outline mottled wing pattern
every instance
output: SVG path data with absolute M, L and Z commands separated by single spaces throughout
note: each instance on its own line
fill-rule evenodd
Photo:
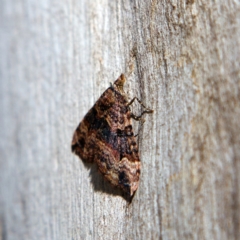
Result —
M 72 144 L 72 151 L 76 153 L 84 162 L 96 162 L 100 171 L 110 183 L 121 188 L 131 197 L 138 188 L 140 170 L 141 167 L 138 153 L 138 149 L 132 129 L 131 114 L 130 109 L 127 105 L 127 101 L 122 89 L 119 85 L 125 76 L 121 75 L 110 88 L 105 91 L 95 104 L 89 111 L 77 128 L 74 134 Z

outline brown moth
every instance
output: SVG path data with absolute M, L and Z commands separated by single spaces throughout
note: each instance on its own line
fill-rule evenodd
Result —
M 97 164 L 99 170 L 108 181 L 113 185 L 119 187 L 131 198 L 137 189 L 139 184 L 139 178 L 141 169 L 141 165 L 138 152 L 138 148 L 132 128 L 132 117 L 136 120 L 142 120 L 142 115 L 146 113 L 152 113 L 153 110 L 146 108 L 137 98 L 133 98 L 129 103 L 123 90 L 123 86 L 126 80 L 124 75 L 122 73 L 119 78 L 105 91 L 88 112 L 79 125 L 74 133 L 72 143 L 72 151 L 80 157 L 85 162 Z M 135 116 L 131 111 L 129 106 L 135 101 L 136 99 L 145 109 L 140 116 Z

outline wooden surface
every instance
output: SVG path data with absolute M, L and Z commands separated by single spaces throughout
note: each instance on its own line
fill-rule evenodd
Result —
M 0 4 L 0 180 L 0 240 L 18 239 L 43 240 L 77 239 L 240 239 L 240 59 L 240 1 L 228 0 L 210 1 L 204 0 L 138 1 L 52 0 L 2 0 Z M 101 94 L 121 73 L 126 73 L 128 81 L 125 87 L 130 99 L 136 95 L 148 106 L 155 110 L 155 114 L 146 116 L 146 121 L 139 137 L 139 144 L 142 167 L 140 187 L 130 205 L 103 181 L 95 168 L 87 168 L 70 150 L 72 134 L 81 119 Z M 136 103 L 134 112 L 140 112 L 140 107 Z

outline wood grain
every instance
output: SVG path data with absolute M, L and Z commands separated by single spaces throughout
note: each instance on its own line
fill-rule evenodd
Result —
M 209 1 L 205 0 L 134 1 L 41 0 L 2 0 L 0 4 L 0 181 L 0 239 L 57 239 L 240 239 L 240 121 L 240 5 L 238 1 L 230 0 Z M 110 187 L 97 172 L 95 167 L 86 167 L 71 151 L 71 139 L 76 126 L 101 94 L 122 72 L 127 76 L 126 88 L 130 99 L 136 96 L 154 110 L 154 114 L 148 116 L 138 138 L 142 170 L 139 188 L 130 205 Z M 141 110 L 139 104 L 134 104 L 134 110 L 137 114 Z

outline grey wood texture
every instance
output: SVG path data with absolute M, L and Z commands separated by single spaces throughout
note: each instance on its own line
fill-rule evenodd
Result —
M 80 239 L 240 239 L 240 51 L 240 2 L 236 0 L 220 0 L 216 1 L 200 0 L 138 1 L 70 0 L 2 0 L 0 4 L 0 180 L 0 240 Z M 130 205 L 100 177 L 96 168 L 86 167 L 79 158 L 72 154 L 70 148 L 72 135 L 77 125 L 101 94 L 121 73 L 125 73 L 128 80 L 125 87 L 129 100 L 136 96 L 154 110 L 154 115 L 148 115 L 138 138 L 142 169 L 140 186 Z M 134 112 L 139 113 L 141 106 L 134 104 Z M 138 131 L 137 123 L 134 131 Z

